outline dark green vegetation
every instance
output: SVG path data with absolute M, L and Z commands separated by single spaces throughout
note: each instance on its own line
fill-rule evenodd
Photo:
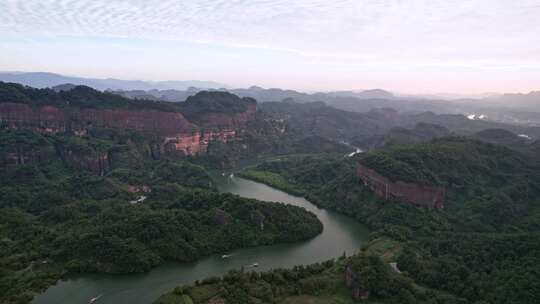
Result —
M 164 295 L 157 300 L 155 304 L 171 304 L 228 303 L 232 304 L 271 303 L 285 304 L 290 303 L 324 303 L 328 304 L 355 303 L 351 296 L 351 291 L 345 285 L 344 273 L 347 265 L 351 267 L 353 272 L 360 274 L 360 279 L 352 284 L 361 284 L 370 290 L 370 303 L 459 303 L 456 298 L 436 291 L 420 287 L 411 280 L 394 272 L 384 261 L 375 256 L 362 253 L 348 258 L 344 257 L 306 266 L 297 266 L 291 269 L 278 269 L 260 273 L 239 271 L 232 271 L 221 278 L 208 278 L 191 286 L 178 286 L 170 293 Z
M 98 137 L 90 135 L 77 137 L 68 134 L 44 135 L 25 130 L 0 129 L 0 153 L 2 160 L 0 197 L 0 303 L 27 303 L 32 297 L 33 293 L 49 286 L 66 273 L 93 272 L 123 273 L 142 272 L 165 261 L 191 261 L 208 254 L 228 251 L 234 248 L 298 241 L 312 237 L 322 231 L 322 226 L 314 215 L 300 208 L 282 204 L 261 202 L 215 191 L 212 181 L 203 167 L 190 163 L 189 159 L 155 158 L 149 141 L 137 134 L 106 132 Z M 99 162 L 100 155 L 108 155 L 108 160 Z M 143 202 L 132 202 L 142 198 Z
M 318 103 L 299 105 L 285 103 L 267 103 L 254 119 L 246 123 L 242 136 L 232 143 L 210 142 L 207 155 L 194 157 L 168 154 L 160 146 L 163 138 L 124 130 L 105 130 L 89 126 L 87 135 L 75 136 L 71 134 L 41 135 L 28 130 L 0 130 L 0 281 L 0 302 L 28 302 L 33 292 L 45 288 L 68 272 L 142 272 L 166 260 L 191 261 L 202 255 L 243 247 L 306 239 L 320 232 L 322 227 L 314 216 L 299 208 L 259 202 L 216 193 L 203 165 L 230 166 L 240 159 L 264 151 L 267 155 L 298 153 L 334 152 L 339 154 L 279 157 L 243 172 L 244 176 L 264 182 L 294 194 L 301 194 L 322 207 L 339 211 L 369 225 L 375 231 L 364 255 L 340 262 L 259 274 L 232 273 L 221 280 L 211 279 L 200 286 L 179 290 L 168 300 L 201 303 L 216 295 L 233 303 L 281 301 L 285 303 L 348 302 L 351 294 L 341 281 L 346 264 L 360 274 L 359 287 L 370 290 L 374 301 L 453 303 L 536 303 L 539 299 L 539 231 L 540 227 L 538 145 L 520 141 L 501 130 L 477 132 L 475 138 L 506 145 L 499 146 L 461 138 L 445 138 L 422 142 L 452 133 L 473 133 L 494 124 L 470 121 L 459 115 L 440 116 L 432 113 L 404 116 L 390 109 L 359 113 L 348 113 Z M 131 100 L 85 87 L 76 87 L 68 91 L 39 90 L 11 84 L 0 84 L 1 102 L 15 102 L 33 105 L 53 105 L 75 111 L 80 108 L 110 108 L 179 111 L 202 125 L 236 124 L 240 119 L 216 115 L 244 111 L 252 102 L 224 93 L 201 93 L 184 104 Z M 445 210 L 428 210 L 397 202 L 384 202 L 361 184 L 355 174 L 356 164 L 360 161 L 391 179 L 447 187 L 448 193 Z M 343 156 L 349 149 L 336 138 L 386 149 L 351 158 Z M 372 256 L 381 256 L 384 262 L 397 262 L 404 275 L 388 273 L 388 266 Z
M 327 105 L 322 102 L 315 102 L 303 104 L 299 104 L 291 102 L 268 102 L 260 105 L 262 112 L 274 118 L 287 122 L 287 131 L 298 136 L 318 136 L 328 138 L 339 138 L 351 142 L 360 142 L 376 134 L 381 134 L 387 130 L 389 125 L 394 124 L 390 118 L 399 114 L 396 111 L 389 109 L 374 110 L 366 113 L 355 113 L 336 109 Z
M 232 113 L 243 112 L 247 110 L 247 104 L 251 103 L 254 104 L 257 102 L 253 99 L 247 98 L 243 99 L 235 95 L 225 92 L 215 92 L 203 91 L 194 96 L 189 96 L 182 105 L 187 116 L 194 116 L 216 112 L 221 113 Z
M 180 111 L 178 104 L 159 101 L 141 100 L 134 100 L 123 97 L 119 95 L 107 92 L 100 92 L 89 87 L 85 86 L 75 86 L 72 90 L 56 91 L 52 89 L 38 89 L 17 84 L 0 82 L 0 96 L 2 96 L 2 102 L 22 103 L 39 106 L 48 105 L 52 105 L 58 107 L 67 107 L 90 108 L 102 109 L 107 108 L 132 109 L 148 109 L 164 111 Z
M 495 143 L 528 145 L 531 141 L 518 137 L 517 134 L 526 134 L 534 139 L 540 137 L 540 127 L 530 127 L 518 125 L 505 124 L 481 120 L 471 120 L 463 115 L 437 114 L 430 112 L 418 113 L 399 112 L 391 108 L 384 108 L 383 102 L 377 106 L 370 106 L 363 112 L 350 112 L 336 108 L 322 102 L 296 103 L 290 100 L 285 100 L 281 102 L 266 102 L 259 105 L 261 112 L 274 119 L 285 122 L 287 132 L 298 137 L 318 136 L 330 139 L 339 139 L 364 149 L 378 148 L 393 144 L 402 144 L 424 142 L 436 138 L 453 135 L 468 136 L 474 136 L 480 139 Z M 514 134 L 497 135 L 497 130 L 502 130 Z M 363 106 L 365 102 L 358 102 L 358 106 Z M 312 149 L 311 153 L 318 153 Z
M 123 113 L 132 119 L 131 123 L 125 122 L 116 128 L 132 129 L 139 124 L 145 127 L 144 135 L 131 130 L 131 136 L 137 139 L 136 144 L 144 143 L 157 158 L 161 152 L 158 146 L 165 140 L 157 135 L 152 125 L 147 122 L 151 119 L 158 120 L 161 113 L 148 113 L 147 110 L 162 112 L 180 112 L 186 119 L 185 123 L 196 124 L 197 129 L 204 131 L 234 130 L 237 137 L 226 144 L 218 141 L 211 141 L 206 154 L 196 159 L 197 163 L 217 167 L 233 167 L 243 159 L 252 158 L 256 155 L 270 155 L 323 152 L 348 152 L 350 148 L 337 141 L 331 133 L 319 135 L 313 132 L 300 132 L 290 126 L 295 120 L 285 121 L 264 111 L 257 111 L 256 101 L 250 98 L 242 98 L 226 92 L 200 92 L 181 103 L 177 103 L 142 99 L 133 100 L 108 92 L 101 92 L 85 86 L 67 86 L 68 90 L 58 91 L 51 89 L 37 89 L 16 84 L 0 82 L 0 103 L 18 103 L 30 105 L 35 110 L 42 106 L 52 106 L 60 108 L 66 116 L 88 108 L 100 110 L 108 109 L 137 111 L 137 113 Z M 59 121 L 44 119 L 55 128 L 68 127 L 73 123 L 82 128 L 88 128 L 94 137 L 98 138 L 116 136 L 111 130 L 95 129 L 101 124 L 99 120 L 92 122 L 77 116 L 76 121 L 65 121 L 58 116 Z M 3 124 L 22 126 L 29 124 L 39 127 L 45 128 L 43 118 L 29 116 L 26 112 L 9 111 L 3 115 L 8 119 Z M 170 135 L 175 135 L 174 127 L 166 126 L 166 130 L 160 130 Z M 179 133 L 193 132 L 190 125 L 189 130 L 179 129 Z M 107 125 L 115 125 L 110 120 Z M 165 120 L 170 120 L 170 115 Z
M 309 200 L 322 206 L 348 214 L 374 228 L 373 241 L 366 250 L 398 263 L 400 270 L 417 284 L 446 292 L 462 299 L 454 303 L 537 303 L 540 298 L 540 171 L 538 155 L 520 152 L 504 147 L 463 138 L 444 138 L 413 145 L 396 145 L 380 151 L 363 154 L 353 159 L 333 156 L 282 157 L 271 160 L 245 171 L 244 176 L 267 182 L 286 191 L 305 194 Z M 391 179 L 447 187 L 448 193 L 444 210 L 431 210 L 393 201 L 387 202 L 374 196 L 355 176 L 356 162 L 361 162 Z

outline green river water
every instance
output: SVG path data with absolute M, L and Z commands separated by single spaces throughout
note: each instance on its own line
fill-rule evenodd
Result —
M 323 261 L 339 256 L 345 252 L 351 254 L 359 249 L 362 244 L 366 242 L 369 232 L 366 228 L 349 217 L 319 208 L 302 198 L 293 196 L 263 184 L 236 177 L 217 177 L 219 192 L 230 192 L 245 197 L 268 201 L 276 201 L 303 207 L 316 214 L 324 226 L 323 232 L 312 239 L 302 242 L 242 249 L 230 252 L 231 257 L 223 260 L 220 255 L 215 255 L 204 257 L 193 263 L 167 263 L 155 268 L 150 272 L 142 274 L 115 275 L 101 274 L 89 274 L 74 276 L 59 282 L 41 294 L 36 296 L 32 304 L 81 304 L 88 303 L 91 298 L 101 295 L 96 304 L 150 304 L 162 294 L 171 290 L 176 286 L 180 284 L 192 283 L 196 280 L 211 276 L 221 276 L 229 270 L 256 263 L 260 264 L 257 270 L 267 270 L 273 268 L 283 268 Z

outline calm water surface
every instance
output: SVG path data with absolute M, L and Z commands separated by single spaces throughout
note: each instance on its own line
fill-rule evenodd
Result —
M 319 235 L 307 241 L 288 244 L 257 247 L 232 251 L 230 259 L 222 259 L 220 254 L 209 256 L 192 263 L 166 263 L 145 274 L 116 275 L 96 274 L 77 276 L 59 282 L 34 299 L 33 304 L 81 304 L 88 303 L 91 298 L 102 295 L 96 304 L 116 304 L 120 303 L 139 304 L 150 304 L 162 294 L 171 290 L 179 284 L 191 283 L 196 280 L 211 276 L 221 276 L 229 270 L 259 262 L 258 270 L 289 267 L 301 264 L 308 264 L 325 260 L 339 256 L 344 252 L 350 254 L 356 251 L 367 239 L 369 232 L 365 227 L 348 217 L 318 208 L 303 198 L 293 196 L 259 183 L 236 177 L 221 177 L 217 178 L 220 192 L 230 192 L 245 197 L 268 201 L 276 201 L 303 207 L 316 214 L 324 226 L 324 231 Z

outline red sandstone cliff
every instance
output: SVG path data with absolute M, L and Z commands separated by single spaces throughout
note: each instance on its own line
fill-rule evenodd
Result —
M 49 149 L 22 149 L 18 147 L 14 147 L 7 152 L 0 154 L 0 168 L 5 166 L 14 165 L 22 165 L 30 163 L 45 163 L 54 156 L 54 151 Z
M 428 186 L 402 182 L 403 181 L 392 181 L 373 170 L 361 164 L 357 164 L 357 176 L 377 195 L 387 200 L 394 200 L 411 203 L 417 205 L 427 207 L 440 209 L 444 208 L 444 204 L 446 191 L 445 188 Z
M 77 135 L 83 135 L 93 128 L 121 130 L 132 130 L 157 136 L 162 138 L 162 149 L 166 151 L 176 151 L 188 155 L 193 155 L 207 152 L 208 143 L 214 140 L 228 142 L 236 139 L 240 130 L 244 128 L 248 122 L 255 119 L 256 103 L 249 104 L 246 111 L 229 115 L 217 113 L 211 113 L 202 116 L 197 125 L 187 120 L 182 113 L 151 110 L 88 109 L 68 108 L 61 108 L 50 106 L 33 107 L 27 104 L 9 103 L 0 103 L 0 124 L 13 128 L 28 128 L 41 133 L 54 133 L 71 132 Z M 102 156 L 93 159 L 98 163 L 102 163 Z M 102 168 L 100 166 L 93 166 L 93 168 Z
M 110 171 L 111 167 L 109 160 L 109 156 L 107 152 L 100 152 L 82 153 L 78 151 L 72 151 L 74 150 L 60 148 L 59 151 L 60 156 L 63 162 L 70 166 L 87 171 L 93 172 L 93 173 L 101 176 Z
M 132 130 L 151 133 L 164 136 L 193 131 L 197 127 L 187 121 L 181 113 L 173 112 L 166 112 L 153 110 L 137 111 L 126 110 L 98 109 L 59 108 L 51 106 L 33 107 L 27 104 L 9 103 L 0 103 L 0 121 L 10 127 L 17 128 L 32 128 L 37 131 L 53 133 L 70 131 L 77 132 L 82 132 L 90 128 L 106 128 L 124 130 Z
M 238 113 L 233 114 L 215 113 L 208 113 L 198 118 L 197 124 L 205 128 L 218 129 L 224 128 L 228 129 L 241 128 L 245 126 L 249 122 L 255 120 L 256 110 L 256 102 L 247 104 L 245 111 Z

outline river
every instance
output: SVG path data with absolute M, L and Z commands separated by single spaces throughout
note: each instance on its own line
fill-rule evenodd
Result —
M 220 255 L 212 255 L 191 263 L 167 263 L 155 268 L 148 273 L 140 274 L 113 275 L 107 274 L 91 274 L 79 275 L 68 278 L 47 289 L 44 293 L 37 295 L 32 303 L 37 304 L 86 304 L 91 298 L 101 295 L 96 304 L 117 304 L 121 303 L 140 304 L 150 304 L 162 294 L 171 290 L 177 285 L 191 283 L 196 280 L 211 276 L 220 276 L 232 269 L 238 269 L 243 266 L 259 263 L 257 270 L 265 270 L 273 268 L 287 268 L 295 265 L 315 263 L 339 256 L 345 252 L 349 254 L 356 252 L 361 245 L 366 242 L 369 232 L 365 227 L 348 217 L 333 212 L 318 208 L 306 200 L 300 197 L 293 196 L 263 184 L 236 177 L 221 177 L 217 178 L 219 192 L 230 192 L 245 197 L 268 201 L 276 201 L 303 207 L 316 214 L 324 226 L 323 232 L 310 240 L 288 244 L 265 246 L 236 250 L 229 253 L 231 257 L 223 260 Z

